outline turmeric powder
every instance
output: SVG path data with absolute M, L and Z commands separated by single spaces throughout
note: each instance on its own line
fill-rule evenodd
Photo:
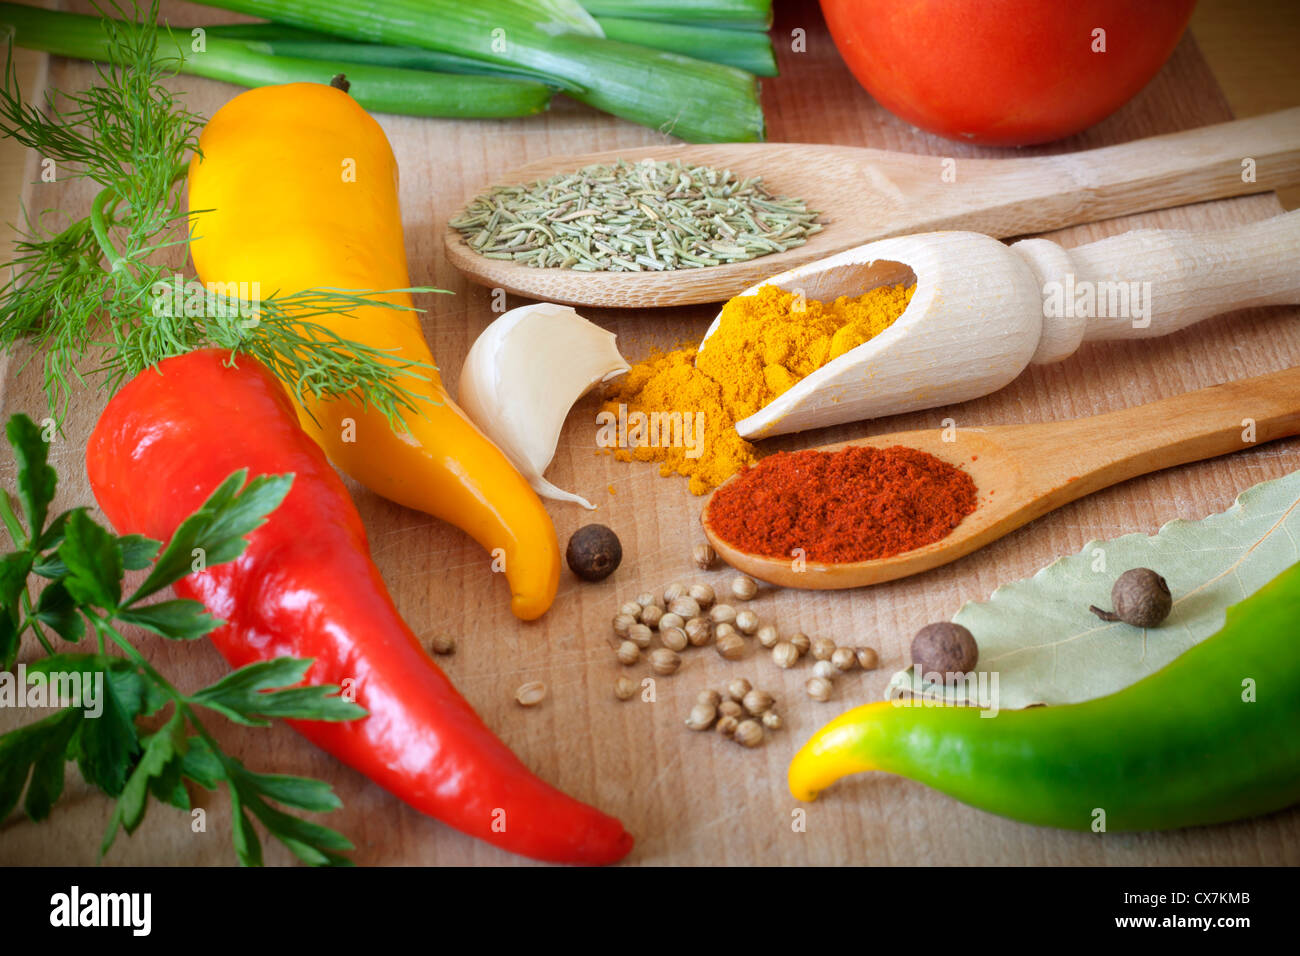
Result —
M 621 430 L 616 453 L 620 460 L 659 461 L 661 474 L 689 476 L 691 493 L 702 495 L 759 458 L 756 448 L 737 434 L 734 424 L 758 411 L 809 374 L 887 329 L 907 307 L 916 286 L 883 286 L 856 297 L 841 297 L 828 305 L 766 284 L 755 295 L 733 298 L 723 308 L 718 326 L 701 351 L 687 345 L 666 353 L 657 352 L 633 368 L 608 394 L 604 410 Z

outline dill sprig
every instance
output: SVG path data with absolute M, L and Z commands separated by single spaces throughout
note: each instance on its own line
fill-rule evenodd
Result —
M 197 152 L 202 117 L 186 109 L 162 82 L 179 71 L 181 59 L 159 53 L 158 0 L 143 12 L 135 1 L 130 12 L 108 0 L 119 19 L 103 18 L 110 62 L 96 65 L 97 81 L 84 91 L 49 91 L 42 109 L 22 98 L 9 45 L 0 93 L 0 131 L 52 162 L 60 179 L 87 178 L 101 187 L 86 217 L 53 227 L 57 209 L 26 216 L 0 294 L 0 348 L 7 352 L 20 342 L 31 342 L 42 361 L 44 390 L 54 416 L 61 418 L 78 389 L 87 385 L 82 362 L 89 351 L 103 351 L 93 373 L 109 391 L 165 358 L 210 344 L 263 362 L 294 395 L 327 398 L 348 396 L 379 409 L 394 423 L 402 410 L 419 411 L 419 383 L 427 380 L 433 367 L 340 336 L 313 319 L 332 314 L 347 314 L 362 306 L 406 309 L 384 297 L 392 292 L 442 292 L 424 287 L 401 290 L 312 289 L 248 301 L 205 293 L 202 310 L 159 308 L 159 291 L 172 284 L 175 270 L 157 260 L 172 248 L 189 244 L 193 217 L 183 209 L 182 190 L 190 156 Z M 181 45 L 170 39 L 165 49 L 181 52 Z

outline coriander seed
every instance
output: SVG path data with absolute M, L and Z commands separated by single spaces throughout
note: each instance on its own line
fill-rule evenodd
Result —
M 727 687 L 727 695 L 734 701 L 742 701 L 746 694 L 750 692 L 752 686 L 749 681 L 743 678 L 735 678 L 728 682 Z
M 697 696 L 696 703 L 707 704 L 716 708 L 721 701 L 721 696 L 716 690 L 708 689 L 700 692 Z
M 665 607 L 670 606 L 673 601 L 689 592 L 686 585 L 680 582 L 672 582 L 664 589 L 663 596 L 663 602 Z
M 685 620 L 681 615 L 671 612 L 667 612 L 660 617 L 658 623 L 658 627 L 660 631 L 670 628 L 684 628 Z
M 728 625 L 721 625 L 718 630 L 715 639 L 715 648 L 722 657 L 728 660 L 738 660 L 744 656 L 745 640 Z M 722 631 L 723 626 L 727 628 L 726 632 Z
M 770 710 L 762 714 L 761 721 L 764 726 L 771 730 L 778 730 L 782 728 L 783 722 L 779 714 L 775 710 Z
M 691 586 L 688 593 L 690 598 L 694 600 L 698 604 L 701 609 L 705 609 L 713 605 L 716 600 L 716 595 L 713 588 L 706 584 L 697 584 Z
M 639 622 L 635 618 L 627 614 L 619 613 L 613 619 L 613 629 L 615 634 L 622 638 L 627 638 L 630 628 Z
M 759 620 L 757 614 L 750 610 L 743 610 L 736 615 L 735 626 L 740 632 L 746 635 L 752 635 L 757 631 L 759 624 Z
M 739 722 L 733 733 L 733 740 L 748 748 L 756 747 L 763 742 L 764 734 L 762 726 L 757 720 L 747 719 Z
M 446 633 L 438 633 L 433 636 L 430 645 L 431 650 L 436 654 L 441 655 L 448 655 L 454 653 L 456 646 L 456 642 L 454 636 Z
M 745 715 L 744 708 L 738 701 L 731 699 L 726 699 L 721 701 L 718 707 L 718 712 L 724 716 L 730 716 L 739 718 Z
M 685 723 L 690 730 L 703 731 L 711 727 L 717 715 L 715 706 L 705 703 L 697 703 L 691 709 Z
M 755 717 L 759 717 L 771 709 L 774 703 L 774 699 L 770 693 L 760 689 L 752 689 L 745 694 L 742 701 L 742 705 L 748 714 Z
M 831 659 L 832 655 L 836 649 L 836 645 L 834 641 L 828 638 L 821 637 L 811 641 L 811 651 L 813 658 L 819 661 Z
M 677 615 L 684 619 L 687 619 L 698 616 L 701 612 L 701 608 L 698 602 L 686 595 L 674 599 L 669 605 L 669 612 Z
M 798 651 L 793 644 L 787 641 L 780 641 L 772 647 L 772 659 L 776 665 L 784 669 L 788 669 L 796 665 L 800 655 Z
M 797 632 L 789 638 L 789 641 L 797 650 L 800 657 L 809 652 L 811 642 L 807 635 L 802 632 Z
M 736 620 L 737 614 L 733 606 L 725 604 L 717 604 L 710 609 L 709 616 L 712 621 L 716 624 L 731 624 Z
M 708 542 L 702 542 L 695 545 L 692 552 L 692 557 L 695 564 L 702 570 L 709 570 L 715 566 L 717 562 L 717 555 L 715 550 Z
M 651 592 L 644 592 L 637 597 L 636 603 L 643 609 L 653 606 L 660 606 L 661 611 L 663 609 L 660 604 L 661 598 Z
M 838 671 L 847 672 L 853 669 L 857 664 L 857 658 L 855 653 L 852 649 L 845 647 L 841 647 L 835 649 L 831 656 L 830 661 Z
M 643 611 L 642 605 L 636 602 L 628 602 L 623 604 L 618 613 L 630 616 L 639 622 Z
M 682 652 L 689 644 L 688 637 L 681 627 L 672 626 L 667 628 L 661 627 L 659 633 L 660 642 L 664 647 L 676 652 Z
M 640 621 L 649 627 L 654 628 L 660 625 L 664 612 L 662 608 L 655 604 L 651 604 L 644 607 L 641 612 Z
M 703 617 L 696 617 L 687 621 L 684 629 L 687 635 L 688 640 L 692 646 L 703 646 L 708 644 L 713 636 L 713 627 L 710 621 Z
M 770 648 L 774 646 L 779 639 L 779 633 L 777 629 L 774 625 L 768 624 L 760 627 L 756 633 L 759 644 L 765 648 Z
M 624 640 L 619 646 L 616 653 L 618 661 L 625 666 L 630 666 L 636 664 L 640 657 L 640 649 L 637 644 L 630 640 Z
M 649 655 L 652 668 L 659 675 L 666 676 L 674 674 L 679 668 L 681 664 L 681 659 L 679 655 L 669 648 L 662 647 L 654 649 Z
M 822 702 L 829 700 L 833 692 L 833 686 L 830 680 L 818 677 L 815 677 L 806 682 L 805 688 L 808 695 L 815 700 Z
M 820 660 L 815 663 L 812 669 L 813 675 L 824 679 L 831 679 L 839 674 L 839 672 L 830 660 Z
M 538 705 L 545 699 L 547 692 L 546 685 L 540 681 L 531 681 L 523 684 L 515 691 L 515 699 L 520 706 L 530 707 Z
M 758 586 L 754 579 L 746 575 L 739 575 L 732 580 L 731 585 L 731 592 L 733 596 L 739 600 L 746 601 L 751 600 L 757 594 Z
M 637 623 L 628 628 L 628 632 L 626 636 L 626 640 L 630 641 L 641 649 L 646 649 L 650 646 L 653 632 L 650 627 L 643 623 Z
M 625 701 L 631 699 L 636 693 L 638 686 L 637 681 L 625 676 L 621 676 L 614 682 L 614 693 L 618 700 Z
M 734 734 L 740 722 L 737 717 L 724 715 L 718 718 L 715 728 L 717 732 L 725 736 L 730 737 Z
M 860 647 L 856 649 L 856 654 L 858 665 L 862 670 L 867 671 L 876 669 L 879 665 L 879 657 L 878 653 L 875 649 L 868 647 Z

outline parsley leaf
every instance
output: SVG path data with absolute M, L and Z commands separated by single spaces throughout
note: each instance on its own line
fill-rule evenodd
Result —
M 57 476 L 54 469 L 47 464 L 49 447 L 40 430 L 26 415 L 14 415 L 6 425 L 6 435 L 14 452 L 17 468 L 18 498 L 26 519 L 29 539 L 39 539 L 48 513 L 48 507 L 54 498 Z
M 314 661 L 310 659 L 278 658 L 273 660 L 253 663 L 237 670 L 213 684 L 191 695 L 189 701 L 216 711 L 234 722 L 250 726 L 266 726 L 270 722 L 263 717 L 334 721 L 351 720 L 365 715 L 366 711 L 358 705 L 334 694 L 340 689 L 336 686 L 320 685 L 273 690 L 300 682 Z

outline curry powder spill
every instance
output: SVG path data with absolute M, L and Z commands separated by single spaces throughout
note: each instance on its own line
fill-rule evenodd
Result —
M 740 551 L 783 559 L 797 553 L 813 562 L 840 563 L 888 558 L 944 539 L 977 507 L 977 488 L 968 473 L 924 451 L 903 446 L 888 447 L 850 446 L 835 452 L 807 451 L 772 454 L 717 492 L 709 503 L 707 520 L 714 533 Z
M 762 286 L 755 295 L 732 298 L 723 308 L 719 324 L 700 353 L 692 345 L 650 355 L 610 389 L 603 411 L 615 419 L 619 440 L 601 442 L 616 445 L 618 459 L 659 462 L 661 474 L 689 477 L 691 493 L 704 494 L 758 460 L 756 448 L 737 434 L 734 424 L 758 411 L 809 374 L 887 329 L 907 307 L 916 286 L 879 287 L 857 297 L 841 297 L 827 304 L 769 286 Z

